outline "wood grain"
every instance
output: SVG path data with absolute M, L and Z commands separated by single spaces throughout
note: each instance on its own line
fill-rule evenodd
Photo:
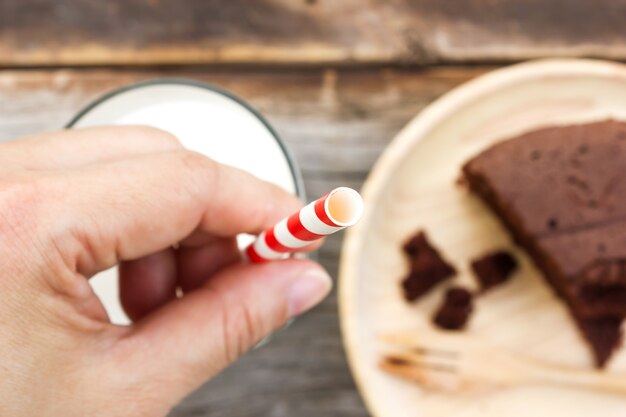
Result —
M 551 55 L 599 56 L 626 60 L 626 26 L 622 23 L 626 12 L 626 0 L 468 0 L 460 2 L 424 0 L 259 0 L 252 2 L 244 0 L 111 0 L 106 2 L 95 0 L 0 0 L 0 66 L 199 64 L 383 64 L 425 64 L 467 61 L 508 61 Z
M 157 77 L 184 77 L 207 81 L 228 89 L 244 98 L 266 115 L 292 150 L 303 169 L 306 188 L 311 197 L 321 195 L 336 186 L 343 185 L 359 188 L 373 163 L 390 140 L 407 121 L 434 99 L 454 86 L 484 72 L 486 68 L 460 69 L 441 68 L 427 71 L 367 70 L 318 71 L 314 70 L 286 71 L 135 71 L 85 70 L 63 71 L 0 71 L 0 141 L 62 127 L 80 108 L 104 92 L 131 82 Z M 277 335 L 269 344 L 258 349 L 190 396 L 171 413 L 171 417 L 316 416 L 353 417 L 366 415 L 346 365 L 338 328 L 336 297 L 333 293 L 323 304 Z M 319 253 L 319 261 L 336 277 L 341 236 L 333 235 Z

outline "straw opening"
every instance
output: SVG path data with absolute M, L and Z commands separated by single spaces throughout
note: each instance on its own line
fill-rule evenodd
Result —
M 350 188 L 345 187 L 341 187 L 334 190 L 329 196 L 326 201 L 326 213 L 333 222 L 339 226 L 346 227 L 353 225 L 360 219 L 364 208 L 363 201 L 358 192 Z

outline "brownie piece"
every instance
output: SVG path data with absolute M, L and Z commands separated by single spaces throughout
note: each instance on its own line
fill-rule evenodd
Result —
M 419 231 L 416 235 L 411 238 L 403 247 L 404 252 L 409 256 L 410 266 L 410 270 L 407 276 L 402 283 L 405 297 L 407 301 L 415 301 L 433 288 L 438 284 L 450 278 L 456 274 L 456 270 L 448 263 L 444 260 L 437 250 L 429 242 L 425 232 Z
M 471 262 L 471 267 L 480 284 L 481 292 L 484 292 L 507 281 L 518 267 L 517 262 L 512 255 L 505 251 L 497 251 L 484 256 Z
M 623 337 L 622 323 L 623 319 L 620 317 L 602 317 L 604 318 L 588 319 L 574 318 L 582 334 L 592 349 L 595 365 L 600 368 L 604 367 L 616 349 L 621 345 Z
M 626 168 L 626 123 L 609 120 L 588 124 L 540 129 L 496 144 L 472 159 L 463 168 L 464 176 L 471 190 L 481 197 L 505 224 L 516 242 L 525 249 L 542 272 L 547 281 L 566 302 L 585 337 L 594 349 L 599 364 L 607 361 L 603 354 L 612 351 L 619 341 L 617 324 L 626 314 Z
M 473 296 L 467 289 L 459 287 L 452 287 L 446 291 L 442 304 L 437 311 L 433 318 L 434 324 L 443 329 L 450 330 L 459 330 L 464 328 L 468 320 L 473 309 Z
M 582 125 L 542 129 L 496 144 L 467 163 L 462 169 L 471 189 L 485 200 L 507 226 L 517 243 L 524 247 L 545 275 L 548 281 L 581 317 L 626 316 L 626 273 L 611 274 L 612 279 L 598 278 L 601 273 L 598 263 L 620 264 L 626 257 L 626 123 L 606 121 Z
M 420 230 L 407 241 L 402 247 L 404 252 L 408 256 L 412 259 L 419 255 L 420 251 L 425 252 L 433 251 L 433 248 L 428 241 L 425 232 Z

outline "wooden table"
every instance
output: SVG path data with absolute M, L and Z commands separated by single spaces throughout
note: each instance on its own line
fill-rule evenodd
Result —
M 450 89 L 501 64 L 542 56 L 587 56 L 626 59 L 626 0 L 468 0 L 461 2 L 434 0 L 257 0 L 109 0 L 0 0 L 0 140 L 62 127 L 77 110 L 103 92 L 134 81 L 163 76 L 186 77 L 210 82 L 239 94 L 265 114 L 291 148 L 303 170 L 307 192 L 314 197 L 340 184 L 359 188 L 374 162 L 399 129 L 430 102 Z M 298 321 L 183 401 L 170 415 L 178 417 L 221 416 L 319 416 L 338 417 L 367 415 L 349 374 L 340 340 L 335 294 Z M 320 261 L 336 276 L 341 236 L 331 238 L 320 252 Z

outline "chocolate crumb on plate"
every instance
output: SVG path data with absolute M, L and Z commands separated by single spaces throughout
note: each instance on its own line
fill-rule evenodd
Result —
M 403 246 L 403 250 L 411 259 L 417 256 L 421 253 L 426 253 L 436 251 L 430 243 L 426 234 L 423 230 L 420 230 L 407 241 Z
M 404 252 L 409 256 L 410 266 L 410 271 L 402 283 L 405 299 L 408 301 L 415 301 L 433 288 L 438 284 L 450 278 L 456 274 L 454 267 L 447 263 L 435 248 L 429 242 L 425 232 L 419 231 L 416 235 L 411 238 L 403 247 Z
M 509 253 L 505 251 L 497 251 L 485 255 L 480 258 L 476 259 L 471 262 L 471 268 L 478 279 L 482 293 L 509 280 L 512 274 L 518 267 L 516 259 Z
M 437 311 L 433 318 L 434 324 L 443 329 L 450 330 L 459 330 L 464 328 L 468 320 L 473 309 L 473 297 L 471 292 L 464 288 L 460 287 L 451 287 L 446 292 L 442 304 Z

